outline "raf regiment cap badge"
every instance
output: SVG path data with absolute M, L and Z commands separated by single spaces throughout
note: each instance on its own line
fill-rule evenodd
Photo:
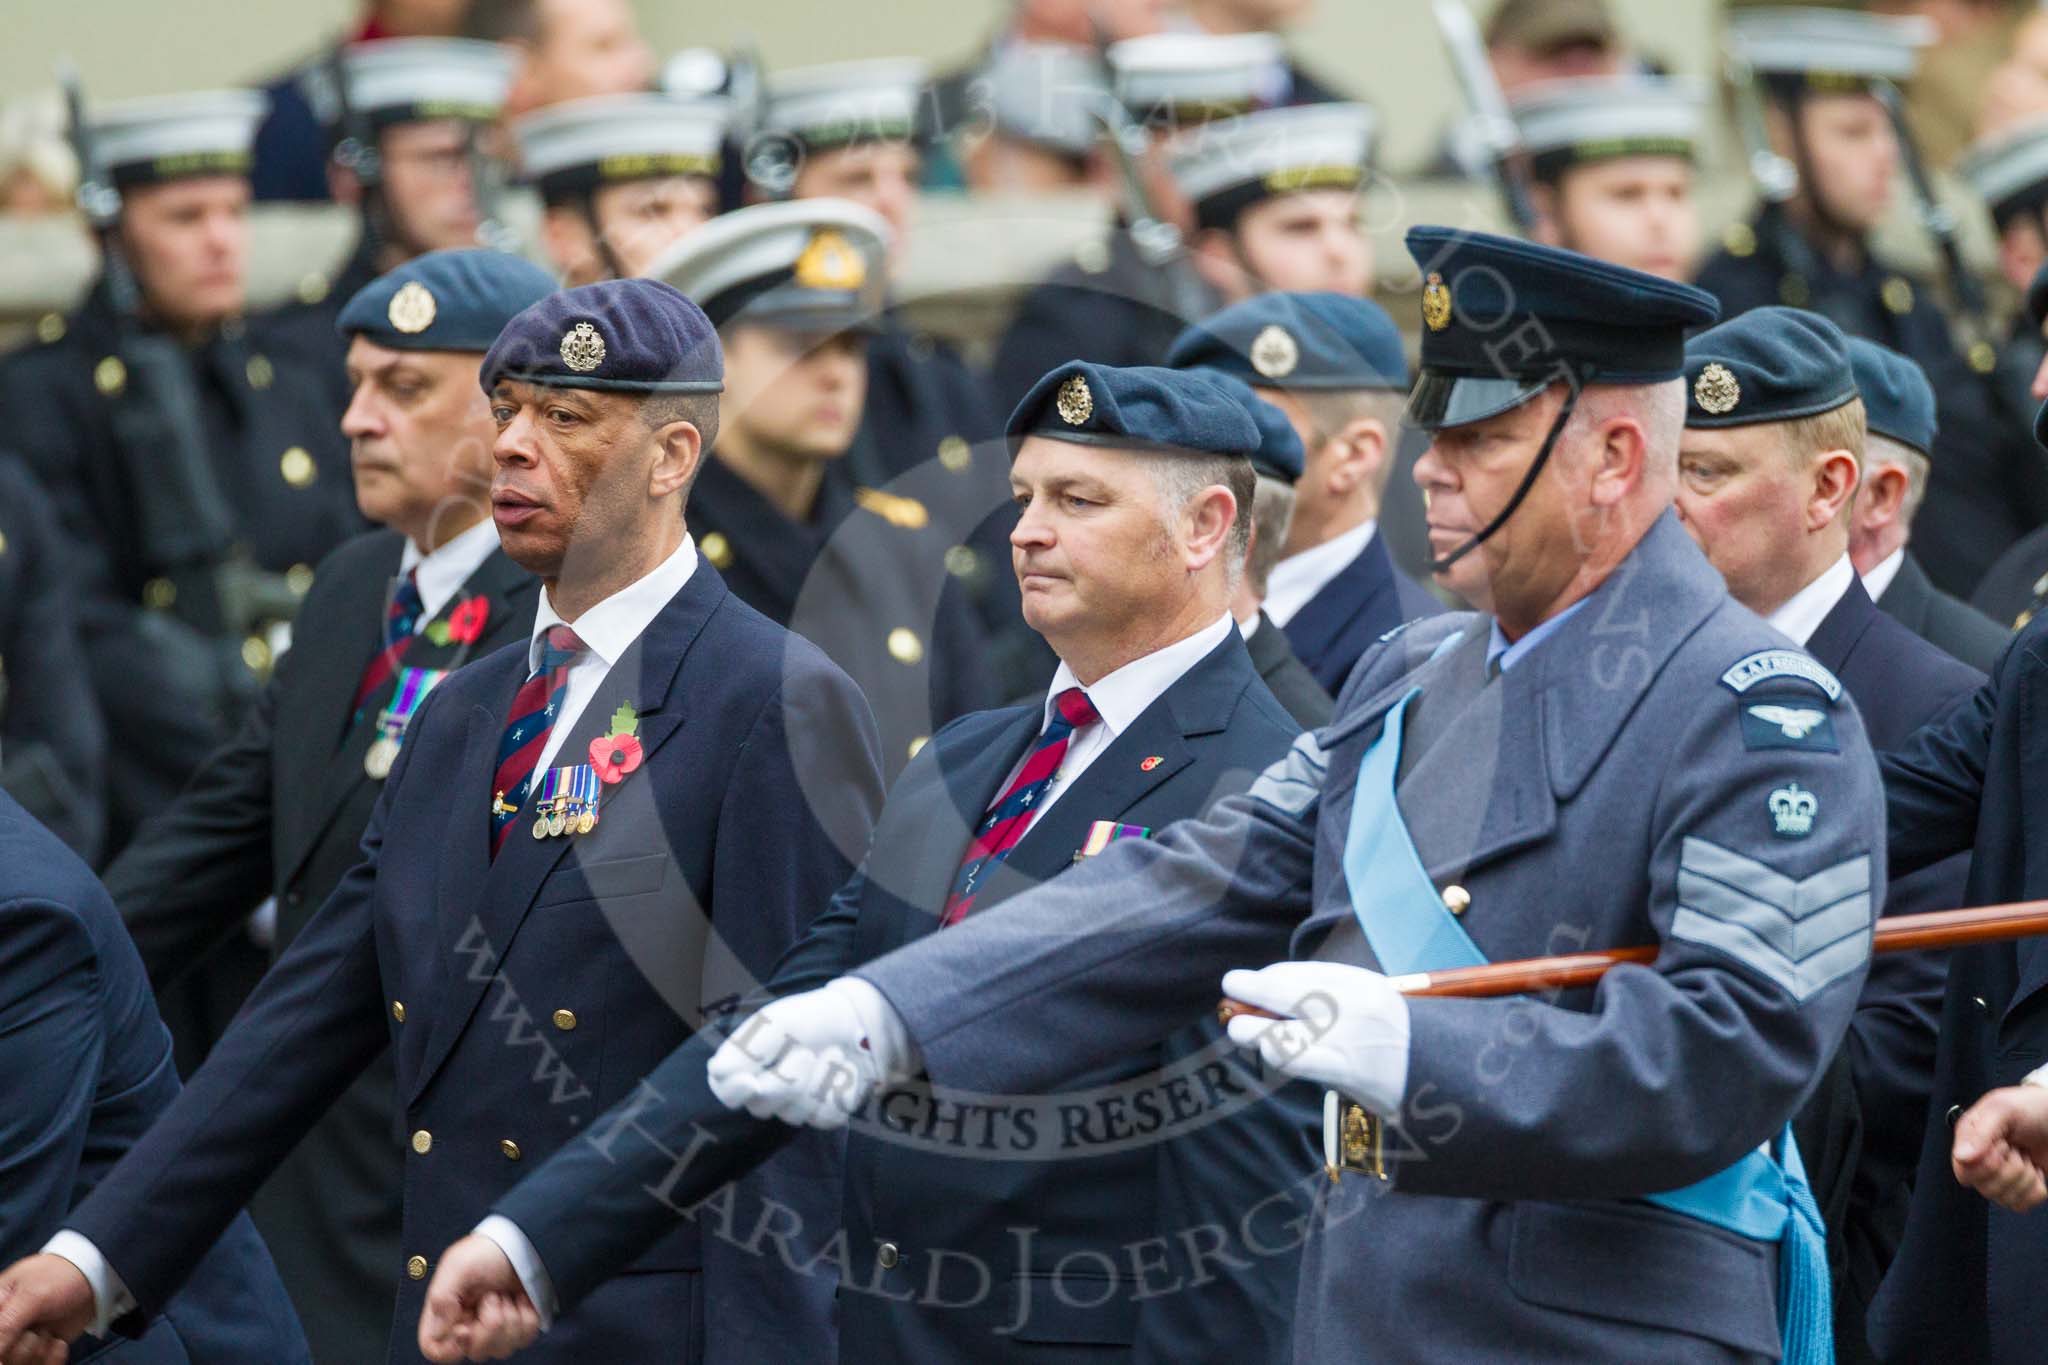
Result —
M 1076 373 L 1061 385 L 1057 395 L 1056 405 L 1059 416 L 1069 425 L 1078 426 L 1086 422 L 1093 413 L 1094 405 L 1092 395 L 1084 377 Z
M 586 373 L 597 368 L 605 358 L 606 348 L 602 337 L 588 321 L 578 323 L 563 336 L 559 349 L 562 362 L 575 372 Z
M 422 332 L 433 323 L 437 312 L 437 305 L 434 295 L 419 281 L 409 281 L 391 296 L 387 309 L 387 317 L 393 328 L 402 333 L 415 334 Z
M 1452 301 L 1450 291 L 1440 274 L 1432 272 L 1428 275 L 1422 295 L 1422 315 L 1425 325 L 1432 331 L 1442 331 L 1450 324 L 1452 311 Z
M 1740 385 L 1734 373 L 1716 361 L 1705 366 L 1696 379 L 1693 391 L 1694 400 L 1701 410 L 1711 415 L 1723 415 L 1733 410 L 1741 399 Z
M 1249 358 L 1253 367 L 1261 376 L 1271 379 L 1285 378 L 1297 368 L 1300 358 L 1299 347 L 1292 335 L 1284 328 L 1276 324 L 1269 324 L 1256 335 L 1249 350 Z

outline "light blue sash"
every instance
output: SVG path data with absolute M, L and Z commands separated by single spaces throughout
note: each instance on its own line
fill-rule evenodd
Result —
M 1380 735 L 1361 760 L 1343 858 L 1354 914 L 1383 972 L 1398 975 L 1480 965 L 1488 960 L 1445 905 L 1414 847 L 1395 801 L 1406 708 L 1421 691 L 1412 688 L 1386 715 Z M 1754 1240 L 1780 1243 L 1779 1306 L 1784 1365 L 1826 1365 L 1834 1359 L 1825 1230 L 1789 1124 L 1772 1145 L 1778 1156 L 1758 1149 L 1717 1174 L 1683 1189 L 1645 1197 L 1647 1201 Z

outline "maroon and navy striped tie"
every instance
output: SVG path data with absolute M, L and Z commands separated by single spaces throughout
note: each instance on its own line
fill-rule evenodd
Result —
M 1005 859 L 1028 830 L 1033 810 L 1041 803 L 1068 750 L 1070 740 L 1077 729 L 1098 722 L 1099 715 L 1081 687 L 1071 687 L 1057 695 L 1053 717 L 1013 783 L 986 812 L 956 874 L 955 882 L 941 918 L 942 926 L 956 924 L 970 912 L 982 879 Z
M 509 721 L 501 739 L 493 789 L 491 857 L 496 857 L 526 801 L 531 779 L 558 713 L 566 687 L 570 665 L 586 648 L 569 626 L 557 624 L 545 632 L 539 665 L 516 694 L 508 712 Z
M 391 677 L 400 661 L 415 639 L 415 630 L 423 610 L 423 600 L 417 586 L 415 569 L 398 581 L 389 604 L 383 629 L 382 646 L 366 667 L 359 681 L 352 710 L 359 713 L 368 699 Z

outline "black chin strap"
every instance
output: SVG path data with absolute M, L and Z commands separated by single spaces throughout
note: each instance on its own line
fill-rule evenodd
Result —
M 1501 529 L 1519 508 L 1547 464 L 1566 424 L 1574 413 L 1581 391 L 1580 382 L 1575 374 L 1567 372 L 1564 381 L 1568 387 L 1566 397 L 1533 461 L 1506 505 L 1477 533 L 1445 557 L 1425 559 L 1425 564 L 1431 574 L 1442 574 L 1467 555 L 1478 548 Z
M 601 266 L 607 271 L 612 279 L 626 279 L 627 275 L 599 222 L 595 202 L 595 191 L 584 193 L 580 198 L 580 211 L 591 233 Z

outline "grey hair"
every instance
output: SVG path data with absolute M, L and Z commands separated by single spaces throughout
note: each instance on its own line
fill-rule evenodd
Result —
M 1583 390 L 1570 425 L 1575 436 L 1618 416 L 1634 417 L 1641 425 L 1645 440 L 1647 471 L 1666 480 L 1675 481 L 1686 412 L 1686 387 L 1682 378 L 1650 384 L 1636 385 L 1593 385 Z
M 1244 567 L 1244 578 L 1254 595 L 1264 598 L 1270 573 L 1281 556 L 1296 504 L 1296 493 L 1293 485 L 1276 478 L 1258 475 L 1252 503 L 1256 535 Z
M 1901 505 L 1901 519 L 1909 526 L 1925 497 L 1931 466 L 1928 456 L 1898 440 L 1875 432 L 1866 434 L 1864 453 L 1864 480 L 1866 484 L 1879 465 L 1895 464 L 1904 469 L 1908 478 L 1907 490 Z
M 1233 494 L 1237 512 L 1224 547 L 1227 588 L 1234 592 L 1243 572 L 1251 535 L 1256 476 L 1248 457 L 1177 452 L 1150 456 L 1155 486 L 1160 496 L 1162 523 L 1170 528 L 1184 510 L 1207 489 L 1221 485 Z

